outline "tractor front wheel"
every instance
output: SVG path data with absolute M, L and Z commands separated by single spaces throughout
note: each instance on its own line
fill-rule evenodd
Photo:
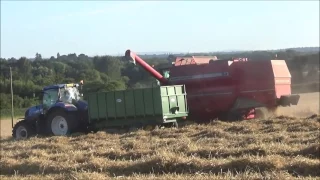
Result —
M 28 139 L 28 138 L 36 135 L 36 132 L 34 128 L 28 123 L 24 120 L 20 121 L 14 126 L 12 133 L 12 136 L 17 140 L 21 140 Z

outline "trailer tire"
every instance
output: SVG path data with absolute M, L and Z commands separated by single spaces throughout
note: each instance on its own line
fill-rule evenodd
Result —
M 28 123 L 24 120 L 22 120 L 15 124 L 12 131 L 12 136 L 17 140 L 22 140 L 27 139 L 36 135 L 36 130 Z
M 74 113 L 72 112 L 70 112 L 68 113 L 63 110 L 59 110 L 61 109 L 53 111 L 49 114 L 47 119 L 46 122 L 46 126 L 47 132 L 49 135 L 62 136 L 68 135 L 72 133 L 76 132 L 78 126 L 79 126 L 76 120 L 76 117 Z

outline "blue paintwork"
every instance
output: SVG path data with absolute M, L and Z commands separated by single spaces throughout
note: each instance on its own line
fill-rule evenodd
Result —
M 87 102 L 83 100 L 79 100 L 74 106 L 74 104 L 70 104 L 61 102 L 58 102 L 51 106 L 48 110 L 48 111 L 53 108 L 58 107 L 66 110 L 69 112 L 76 111 L 80 110 L 79 111 L 87 110 L 88 106 Z M 38 118 L 43 112 L 43 105 L 36 105 L 38 106 L 33 106 L 27 109 L 27 110 L 25 114 L 25 119 L 28 120 L 34 120 Z
M 28 120 L 32 120 L 37 118 L 43 111 L 43 106 L 41 105 L 35 105 L 37 106 L 33 106 L 27 109 L 25 113 L 25 119 Z
M 59 107 L 64 109 L 68 111 L 77 111 L 77 107 L 75 105 L 61 102 L 58 102 L 56 103 L 52 106 L 48 109 L 50 109 L 54 107 Z
M 88 103 L 87 102 L 83 100 L 79 100 L 76 105 L 77 106 L 79 110 L 87 110 L 88 108 Z
M 75 111 L 83 111 L 87 110 L 88 106 L 87 102 L 83 100 L 80 100 L 75 103 L 76 104 L 71 104 L 62 102 L 58 102 L 51 106 L 48 110 L 48 111 L 53 108 L 58 107 L 59 107 L 68 111 L 68 112 Z M 33 106 L 29 108 L 28 108 L 26 112 L 25 113 L 25 119 L 28 120 L 34 120 L 38 118 L 43 112 L 43 106 L 42 104 L 40 105 Z M 57 85 L 52 85 L 44 87 L 43 90 L 44 91 L 51 89 L 58 89 L 62 88 L 67 84 L 55 84 Z

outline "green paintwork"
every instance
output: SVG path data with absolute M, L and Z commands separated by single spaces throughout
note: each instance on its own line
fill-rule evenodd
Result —
M 137 124 L 155 124 L 160 124 L 170 122 L 174 122 L 180 118 L 188 116 L 185 87 L 184 85 L 175 85 L 173 86 L 158 86 L 150 88 L 137 89 L 120 91 L 106 92 L 91 93 L 87 95 L 89 119 L 89 124 L 103 124 L 104 127 L 109 126 L 123 126 Z

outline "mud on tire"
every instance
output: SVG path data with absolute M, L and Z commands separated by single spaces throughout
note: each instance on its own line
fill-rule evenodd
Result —
M 25 120 L 22 120 L 15 124 L 15 125 L 12 131 L 12 137 L 13 135 L 14 139 L 19 140 L 27 139 L 36 135 L 36 131 L 32 126 L 29 122 L 28 124 Z

